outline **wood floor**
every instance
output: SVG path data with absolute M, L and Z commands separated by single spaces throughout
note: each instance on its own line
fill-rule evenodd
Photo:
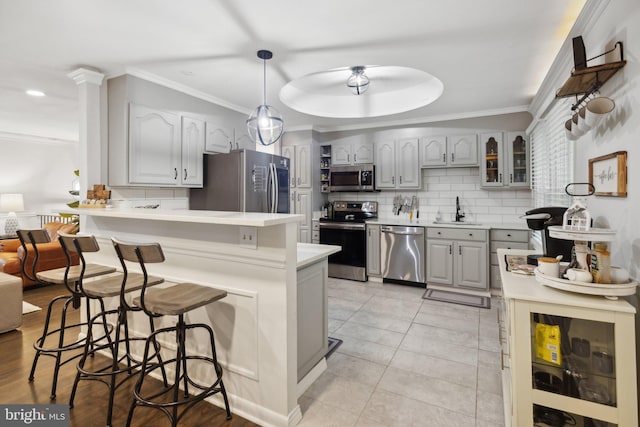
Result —
M 24 300 L 43 308 L 43 310 L 23 315 L 23 324 L 18 330 L 0 334 L 0 404 L 46 404 L 50 403 L 63 404 L 68 403 L 76 369 L 76 362 L 70 362 L 61 368 L 58 383 L 56 401 L 49 400 L 52 377 L 53 357 L 40 357 L 34 381 L 29 384 L 28 379 L 34 354 L 33 343 L 41 334 L 48 303 L 54 297 L 64 293 L 61 286 L 48 286 L 29 289 L 24 292 Z M 82 381 L 78 388 L 74 408 L 70 410 L 70 426 L 84 427 L 89 426 L 104 426 L 106 422 L 107 386 L 95 381 Z M 227 422 L 224 410 L 205 402 L 201 402 L 187 413 L 180 423 L 181 426 L 207 426 L 246 427 L 257 425 L 236 415 Z M 131 391 L 134 381 L 130 381 L 118 389 L 114 407 L 113 426 L 125 426 L 130 401 Z M 170 424 L 165 416 L 158 410 L 140 408 L 136 410 L 133 425 L 140 426 L 166 426 Z M 78 310 L 73 310 L 76 323 L 79 318 Z M 59 324 L 59 314 L 54 319 L 52 324 Z

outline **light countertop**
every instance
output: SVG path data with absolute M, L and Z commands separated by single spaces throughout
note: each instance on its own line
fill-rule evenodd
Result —
M 301 243 L 297 243 L 297 268 L 299 269 L 316 262 L 332 254 L 340 251 L 342 247 L 335 245 L 317 244 Z
M 389 225 L 412 226 L 430 227 L 451 228 L 482 229 L 488 230 L 493 229 L 505 229 L 530 230 L 524 220 L 522 223 L 497 223 L 485 222 L 465 224 L 464 222 L 460 223 L 448 223 L 444 222 L 440 223 L 436 223 L 432 220 L 422 219 L 413 219 L 411 222 L 406 215 L 404 216 L 400 216 L 379 218 L 372 220 L 367 220 L 367 224 Z
M 265 227 L 295 222 L 300 222 L 304 219 L 304 215 L 298 214 L 283 214 L 240 212 L 212 211 L 196 210 L 185 210 L 179 209 L 175 210 L 159 209 L 127 208 L 80 208 L 69 211 L 77 214 L 100 217 L 153 220 L 226 225 Z

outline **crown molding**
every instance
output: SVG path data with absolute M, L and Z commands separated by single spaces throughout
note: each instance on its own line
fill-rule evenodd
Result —
M 104 79 L 105 75 L 99 72 L 85 68 L 80 67 L 66 75 L 75 81 L 77 85 L 88 83 L 94 84 L 100 86 Z
M 551 66 L 530 105 L 528 111 L 532 114 L 533 118 L 530 128 L 534 127 L 537 121 L 541 120 L 545 116 L 556 99 L 555 95 L 559 87 L 561 87 L 573 68 L 573 46 L 572 39 L 584 33 L 587 29 L 592 28 L 608 6 L 610 0 L 587 0 L 577 19 L 562 45 Z
M 126 74 L 175 90 L 203 100 L 244 114 L 248 116 L 251 112 L 251 110 L 216 97 L 195 89 L 188 86 L 140 69 L 128 66 L 123 74 Z

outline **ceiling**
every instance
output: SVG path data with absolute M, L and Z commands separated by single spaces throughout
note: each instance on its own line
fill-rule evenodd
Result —
M 286 130 L 312 126 L 321 131 L 373 126 L 427 122 L 526 110 L 586 0 L 462 0 L 445 2 L 438 0 L 348 0 L 299 1 L 291 0 L 190 0 L 181 2 L 174 0 L 0 0 L 0 132 L 77 141 L 78 127 L 77 86 L 66 74 L 81 66 L 94 68 L 112 78 L 126 72 L 185 88 L 246 114 L 263 102 L 263 63 L 255 56 L 258 49 L 271 49 L 275 55 L 267 64 L 267 101 L 282 112 Z M 287 82 L 318 71 L 365 64 L 410 67 L 428 72 L 444 82 L 444 94 L 432 104 L 408 112 L 372 119 L 330 119 L 301 114 L 281 104 L 277 94 Z M 25 95 L 26 88 L 44 91 L 48 96 L 38 99 Z M 369 91 L 376 90 L 373 80 Z

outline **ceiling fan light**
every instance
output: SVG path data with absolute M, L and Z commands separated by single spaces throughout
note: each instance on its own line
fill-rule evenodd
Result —
M 352 67 L 352 72 L 351 76 L 347 79 L 347 85 L 352 91 L 356 95 L 360 95 L 364 93 L 368 88 L 370 82 L 368 77 L 364 74 L 365 68 L 361 66 Z
M 264 92 L 263 97 L 264 103 L 256 108 L 250 115 L 246 122 L 249 134 L 252 140 L 266 146 L 273 144 L 279 140 L 282 135 L 284 126 L 284 122 L 279 112 L 273 107 L 267 105 L 266 96 L 266 61 L 272 58 L 272 52 L 267 50 L 258 50 L 257 57 L 263 60 L 263 88 Z
M 246 122 L 249 134 L 252 140 L 266 146 L 277 142 L 282 135 L 284 127 L 284 122 L 279 112 L 274 107 L 267 105 L 260 105 L 252 112 Z

